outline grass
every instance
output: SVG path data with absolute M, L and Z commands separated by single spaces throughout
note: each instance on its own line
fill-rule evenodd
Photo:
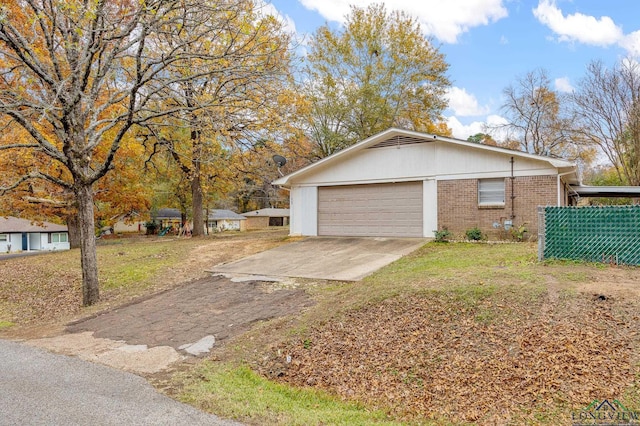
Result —
M 2 329 L 11 327 L 15 325 L 13 322 L 7 321 L 0 321 L 0 330 Z
M 10 323 L 15 326 L 0 326 L 0 330 L 14 329 L 26 326 L 56 322 L 64 322 L 78 315 L 88 315 L 105 308 L 127 302 L 137 297 L 152 293 L 191 280 L 208 276 L 204 271 L 208 267 L 229 259 L 269 248 L 281 243 L 285 237 L 285 232 L 259 231 L 254 233 L 232 234 L 221 234 L 200 238 L 170 238 L 144 237 L 105 239 L 99 242 L 97 249 L 101 302 L 85 309 L 81 305 L 81 286 L 80 253 L 78 249 L 7 259 L 0 262 L 0 286 L 0 324 Z M 207 244 L 214 244 L 217 249 L 206 250 Z
M 398 425 L 402 424 L 388 418 L 384 411 L 369 409 L 361 404 L 344 402 L 336 397 L 315 389 L 299 389 L 267 380 L 255 373 L 247 366 L 206 362 L 199 366 L 195 371 L 195 377 L 199 378 L 186 387 L 181 397 L 183 402 L 203 407 L 223 417 L 228 417 L 251 423 L 266 425 L 364 425 Z
M 170 240 L 157 242 L 141 243 L 124 242 L 119 244 L 111 244 L 100 247 L 98 260 L 100 265 L 101 279 L 101 286 L 103 290 L 122 289 L 132 289 L 141 290 L 153 284 L 162 270 L 179 263 L 185 258 L 194 246 L 194 240 L 181 239 L 183 240 Z

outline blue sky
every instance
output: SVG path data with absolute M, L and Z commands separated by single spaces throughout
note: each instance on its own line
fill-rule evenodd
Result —
M 482 131 L 483 123 L 498 123 L 504 120 L 501 116 L 502 90 L 519 77 L 538 68 L 545 68 L 557 91 L 571 91 L 584 75 L 587 64 L 593 60 L 601 60 L 610 67 L 621 59 L 629 57 L 637 60 L 640 55 L 640 1 L 632 0 L 357 0 L 270 0 L 271 4 L 301 40 L 326 22 L 336 29 L 340 26 L 349 10 L 349 3 L 364 7 L 372 3 L 385 3 L 388 10 L 400 9 L 412 14 L 420 23 L 425 35 L 432 38 L 450 65 L 449 76 L 453 84 L 449 94 L 449 109 L 444 113 L 455 137 L 466 139 L 470 135 Z

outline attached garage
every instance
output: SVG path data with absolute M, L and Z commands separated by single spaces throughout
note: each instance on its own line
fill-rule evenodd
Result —
M 290 235 L 312 236 L 397 237 L 434 237 L 437 230 L 446 228 L 457 237 L 464 237 L 467 230 L 477 227 L 488 236 L 507 235 L 512 226 L 525 225 L 533 234 L 537 226 L 537 205 L 565 205 L 569 198 L 569 186 L 577 183 L 576 165 L 570 162 L 452 138 L 398 129 L 389 129 L 272 182 L 290 191 Z
M 423 182 L 412 182 L 335 186 L 318 187 L 318 235 L 325 236 L 346 236 L 423 237 Z

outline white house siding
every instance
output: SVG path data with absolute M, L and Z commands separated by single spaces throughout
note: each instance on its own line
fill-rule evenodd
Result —
M 511 175 L 511 156 L 507 153 L 488 151 L 471 147 L 455 145 L 444 142 L 426 142 L 421 144 L 379 148 L 366 148 L 343 157 L 329 165 L 310 172 L 300 179 L 299 184 L 318 186 L 342 184 L 375 183 L 416 180 L 436 177 L 440 180 L 475 178 L 506 177 Z M 551 174 L 557 174 L 557 169 L 544 162 L 515 156 L 513 175 L 520 176 Z M 294 177 L 291 182 L 294 187 L 298 183 Z
M 316 186 L 299 186 L 291 189 L 290 198 L 290 216 L 291 214 L 290 231 L 290 235 L 296 235 L 317 236 L 318 187 Z
M 10 243 L 9 243 L 11 247 L 10 252 L 19 252 L 23 250 L 22 233 L 13 233 L 11 234 L 10 235 Z
M 0 241 L 0 253 L 13 253 L 25 251 L 37 251 L 70 250 L 70 243 L 68 242 L 49 243 L 49 233 L 41 233 L 33 232 L 31 233 L 27 233 L 27 247 L 23 246 L 23 233 L 14 233 L 8 234 L 8 241 Z
M 435 237 L 435 232 L 438 228 L 438 217 L 437 194 L 437 181 L 434 179 L 428 179 L 423 182 L 423 237 Z
M 62 250 L 70 250 L 70 242 L 53 242 L 49 243 L 49 234 L 45 233 L 41 233 L 41 250 L 47 250 L 51 251 Z M 29 248 L 32 250 L 38 250 L 33 248 Z M 56 234 L 62 234 L 61 232 Z M 68 241 L 68 234 L 67 239 Z
M 2 234 L 7 236 L 7 241 L 0 241 L 0 253 L 11 253 L 18 252 L 22 251 L 22 234 L 18 233 L 14 233 L 10 234 Z
M 222 219 L 218 220 L 209 220 L 209 232 L 220 232 L 228 230 L 241 230 L 241 220 L 235 220 Z

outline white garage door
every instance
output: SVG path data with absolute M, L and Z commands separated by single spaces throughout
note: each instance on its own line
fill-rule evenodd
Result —
M 318 235 L 329 236 L 378 236 L 401 237 L 423 237 L 423 186 L 422 182 L 399 183 L 322 187 L 318 188 Z

